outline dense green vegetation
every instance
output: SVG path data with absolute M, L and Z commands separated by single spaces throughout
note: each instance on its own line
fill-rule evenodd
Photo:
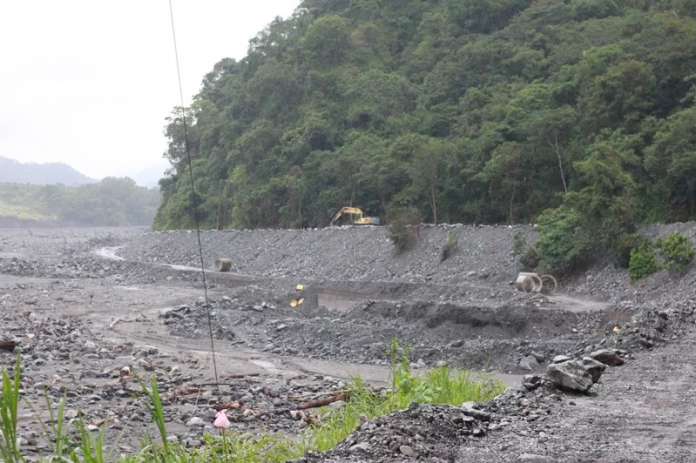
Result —
M 105 178 L 99 182 L 73 187 L 69 187 L 61 184 L 44 186 L 15 183 L 0 183 L 0 217 L 7 217 L 45 221 L 56 221 L 68 224 L 116 226 L 129 225 L 150 225 L 160 202 L 161 194 L 156 190 L 137 186 L 134 181 L 128 178 Z
M 696 253 L 691 240 L 688 236 L 674 233 L 670 233 L 664 237 L 656 239 L 652 244 L 647 240 L 643 239 L 638 245 L 634 246 L 630 253 L 630 258 L 628 266 L 629 274 L 632 281 L 636 281 L 652 274 L 661 269 L 674 271 L 681 274 L 684 274 L 688 265 L 692 262 Z
M 187 112 L 191 123 L 191 145 L 202 223 L 214 226 L 220 197 L 233 208 L 233 224 L 242 228 L 324 226 L 341 206 L 352 204 L 388 221 L 389 208 L 415 207 L 425 221 L 495 223 L 536 221 L 544 210 L 564 207 L 557 216 L 593 226 L 591 237 L 610 247 L 637 222 L 693 219 L 696 215 L 696 0 L 306 0 L 289 20 L 277 19 L 251 41 L 248 56 L 240 61 L 224 59 L 203 79 L 202 88 Z M 188 182 L 181 117 L 174 111 L 166 130 L 170 143 L 167 155 L 175 168 L 160 184 L 165 199 L 154 222 L 157 229 L 192 226 L 191 188 Z M 220 196 L 220 180 L 233 180 L 233 189 Z M 582 251 L 583 242 L 569 257 Z
M 646 243 L 642 243 L 636 248 L 631 251 L 629 266 L 629 273 L 630 277 L 633 282 L 646 277 L 656 272 L 658 268 L 654 254 Z

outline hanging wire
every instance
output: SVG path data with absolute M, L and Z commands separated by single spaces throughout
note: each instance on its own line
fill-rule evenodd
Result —
M 190 148 L 187 123 L 185 110 L 177 44 L 172 1 L 169 0 L 169 4 L 172 33 L 175 55 L 181 105 L 181 112 L 184 130 L 185 143 L 191 187 L 191 193 L 193 208 L 194 219 L 196 228 L 198 246 L 204 291 L 205 299 L 205 307 L 207 315 L 211 349 L 217 394 L 220 396 L 220 391 L 217 367 L 210 306 L 208 295 L 203 250 L 201 239 L 201 233 L 199 220 L 197 200 L 195 192 L 195 185 Z

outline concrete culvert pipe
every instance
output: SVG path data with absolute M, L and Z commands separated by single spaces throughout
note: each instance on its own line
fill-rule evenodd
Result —
M 231 259 L 225 258 L 218 258 L 215 262 L 215 267 L 218 272 L 228 272 L 231 268 Z
M 557 286 L 558 286 L 557 281 L 552 275 L 543 275 L 540 277 L 543 283 L 543 292 L 546 293 L 552 293 L 556 290 Z
M 543 285 L 542 281 L 537 274 L 531 273 L 520 273 L 515 283 L 517 289 L 520 291 L 529 293 L 530 292 L 539 293 L 542 289 Z

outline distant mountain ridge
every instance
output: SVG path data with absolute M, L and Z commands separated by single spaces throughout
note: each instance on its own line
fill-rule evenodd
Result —
M 123 172 L 116 177 L 120 177 L 126 176 L 134 180 L 139 186 L 143 186 L 149 188 L 158 188 L 159 180 L 165 176 L 167 170 L 171 167 L 169 163 L 163 160 L 155 164 L 145 167 L 141 167 L 137 170 L 133 170 Z
M 6 183 L 8 182 L 39 185 L 58 184 L 63 184 L 67 186 L 78 186 L 97 182 L 97 180 L 90 178 L 64 163 L 47 163 L 43 164 L 33 163 L 22 163 L 18 161 L 0 156 L 0 183 Z

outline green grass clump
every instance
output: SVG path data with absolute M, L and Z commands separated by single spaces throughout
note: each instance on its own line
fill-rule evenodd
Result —
M 19 355 L 14 370 L 14 375 L 12 380 L 3 367 L 2 376 L 2 394 L 0 397 L 0 429 L 1 433 L 0 446 L 0 455 L 5 463 L 24 462 L 17 439 L 18 404 L 20 399 L 20 375 L 21 361 Z
M 162 443 L 156 443 L 150 435 L 143 441 L 141 451 L 134 455 L 122 456 L 119 461 L 123 463 L 190 463 L 199 462 L 280 463 L 299 458 L 308 451 L 327 451 L 344 439 L 359 426 L 362 416 L 372 419 L 406 408 L 414 402 L 421 404 L 444 404 L 458 406 L 467 401 L 486 401 L 503 392 L 505 388 L 501 383 L 483 375 L 474 376 L 468 371 L 454 370 L 446 366 L 426 371 L 420 376 L 413 375 L 410 369 L 410 352 L 408 347 L 402 349 L 394 339 L 389 354 L 392 369 L 390 389 L 378 391 L 367 387 L 360 378 L 355 378 L 348 388 L 345 406 L 337 410 L 326 407 L 319 410 L 317 418 L 301 435 L 295 438 L 273 433 L 252 434 L 224 431 L 218 436 L 206 435 L 206 445 L 200 448 L 187 448 L 179 443 L 168 442 L 162 404 L 156 380 L 152 379 L 149 386 L 141 383 L 145 402 Z M 105 452 L 103 439 L 106 424 L 94 438 L 81 419 L 67 423 L 76 426 L 81 444 L 73 444 L 66 436 L 64 424 L 64 400 L 60 401 L 56 417 L 51 411 L 51 420 L 54 424 L 52 435 L 45 429 L 49 441 L 55 442 L 52 460 L 79 463 L 100 463 L 112 461 L 111 452 Z M 18 358 L 13 381 L 3 372 L 3 395 L 0 399 L 0 412 L 2 416 L 2 439 L 0 449 L 3 461 L 12 463 L 24 461 L 16 441 L 17 405 L 19 399 L 19 374 L 20 362 Z

